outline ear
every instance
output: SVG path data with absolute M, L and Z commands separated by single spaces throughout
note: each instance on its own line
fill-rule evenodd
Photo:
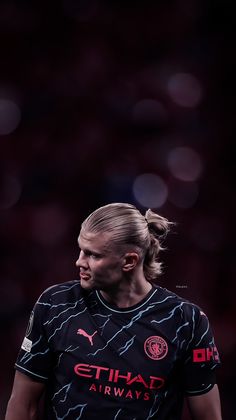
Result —
M 125 254 L 123 262 L 123 271 L 127 271 L 126 272 L 133 270 L 137 265 L 140 259 L 140 256 L 135 252 L 130 252 Z

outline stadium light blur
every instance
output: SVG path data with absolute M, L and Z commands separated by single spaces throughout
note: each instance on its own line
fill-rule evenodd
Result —
M 143 207 L 152 208 L 159 208 L 163 206 L 167 199 L 168 195 L 168 189 L 166 184 L 161 177 L 155 174 L 150 173 L 146 173 L 138 176 L 136 178 L 133 185 L 133 193 L 135 198 Z

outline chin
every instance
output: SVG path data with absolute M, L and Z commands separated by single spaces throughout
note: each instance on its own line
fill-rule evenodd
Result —
M 81 278 L 80 283 L 82 288 L 86 290 L 90 290 L 94 288 L 94 286 L 93 282 L 91 282 L 86 280 L 86 281 L 82 279 Z

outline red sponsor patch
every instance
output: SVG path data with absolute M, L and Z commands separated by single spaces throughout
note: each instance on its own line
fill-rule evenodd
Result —
M 215 346 L 213 347 L 203 348 L 193 349 L 193 362 L 209 362 L 210 360 L 219 361 L 219 355 L 216 347 Z
M 166 355 L 168 351 L 168 346 L 166 342 L 162 337 L 158 336 L 152 336 L 148 338 L 147 338 L 144 344 L 144 350 L 148 357 L 154 360 L 158 360 L 163 359 Z

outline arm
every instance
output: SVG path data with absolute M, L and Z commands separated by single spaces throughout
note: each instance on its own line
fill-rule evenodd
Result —
M 187 397 L 187 401 L 190 412 L 193 420 L 222 420 L 221 411 L 221 407 L 218 387 L 219 386 L 215 385 L 208 393 L 196 396 Z
M 5 420 L 37 420 L 37 416 L 38 404 L 41 396 L 45 387 L 45 384 L 38 382 L 36 382 L 29 377 L 23 374 L 18 371 L 16 371 L 12 392 L 11 396 L 8 403 L 6 415 Z

